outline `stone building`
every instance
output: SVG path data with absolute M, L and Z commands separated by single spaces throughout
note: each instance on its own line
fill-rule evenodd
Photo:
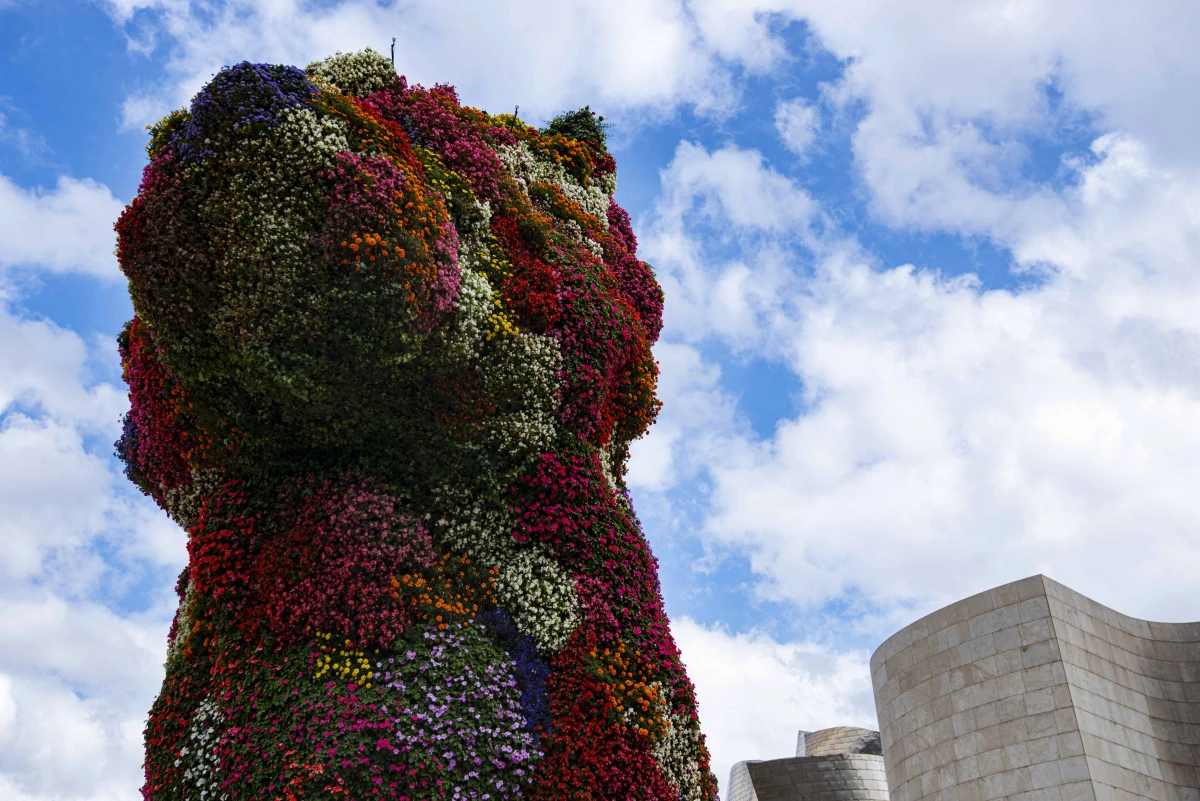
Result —
M 983 592 L 924 617 L 883 642 L 870 662 L 890 794 L 893 801 L 1135 801 L 1200 801 L 1200 623 L 1163 624 L 1135 619 L 1111 610 L 1041 575 Z
M 802 731 L 798 733 L 796 756 L 782 759 L 738 762 L 731 770 L 726 801 L 889 801 L 878 732 L 852 727 L 836 727 L 813 732 Z

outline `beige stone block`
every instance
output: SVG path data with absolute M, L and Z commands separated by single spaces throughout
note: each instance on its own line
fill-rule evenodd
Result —
M 975 637 L 960 645 L 955 649 L 962 664 L 975 663 L 995 654 L 996 650 L 993 638 L 990 633 L 982 636 Z
M 997 587 L 990 591 L 993 601 L 994 607 L 998 609 L 1004 607 L 1018 604 L 1021 600 L 1017 586 L 1015 582 Z
M 1010 625 L 997 630 L 992 634 L 994 643 L 997 650 L 999 652 L 1016 648 L 1021 645 L 1020 638 L 1020 629 L 1018 625 Z
M 956 737 L 960 737 L 974 731 L 978 728 L 975 721 L 973 710 L 969 709 L 955 713 L 951 717 L 952 729 Z
M 1044 597 L 1035 597 L 1023 601 L 1019 606 L 1022 624 L 1035 620 L 1049 618 L 1051 613 L 1048 599 Z
M 934 770 L 934 785 L 937 790 L 946 790 L 954 787 L 957 783 L 957 777 L 952 763 L 938 768 Z
M 1031 790 L 1032 786 L 1028 767 L 1021 767 L 1000 774 L 1006 795 L 1013 795 Z
M 934 675 L 931 681 L 934 697 L 939 697 L 948 695 L 952 690 L 950 673 L 942 671 Z
M 952 764 L 956 759 L 954 748 L 953 739 L 939 743 L 930 750 L 932 754 L 933 762 L 936 768 Z
M 1021 670 L 1023 683 L 1027 691 L 1040 689 L 1051 686 L 1057 683 L 1063 683 L 1055 679 L 1053 667 L 1056 663 L 1051 663 Z
M 928 706 L 930 717 L 935 722 L 944 719 L 949 719 L 954 713 L 952 700 L 949 695 L 937 695 L 929 702 Z
M 1002 745 L 1009 745 L 1021 742 L 1026 742 L 1029 738 L 1027 722 L 1027 718 L 1022 717 L 1007 721 L 999 725 L 1000 736 Z
M 1070 731 L 1076 731 L 1080 728 L 1077 723 L 1075 711 L 1072 707 L 1063 709 L 1057 709 L 1054 713 L 1056 725 L 1056 729 L 1058 733 L 1064 733 Z
M 1028 645 L 1045 640 L 1051 639 L 1054 635 L 1051 629 L 1051 623 L 1048 617 L 1037 618 L 1024 621 L 1018 628 L 1021 645 Z
M 978 733 L 981 741 L 979 750 L 982 752 L 997 749 L 1004 745 L 999 724 L 979 728 Z
M 996 611 L 989 611 L 985 613 L 971 618 L 969 622 L 969 629 L 972 639 L 976 639 L 991 634 L 1001 628 Z
M 1001 672 L 994 681 L 995 685 L 995 691 L 997 699 L 1004 699 L 1024 693 L 1025 689 L 1023 683 L 1023 672 L 1018 667 L 1015 671 Z
M 1058 761 L 1044 761 L 1029 765 L 1029 769 L 1032 786 L 1035 790 L 1060 785 L 1062 781 Z
M 1057 649 L 1050 640 L 1046 640 L 1022 647 L 1022 654 L 1023 666 L 1027 668 L 1048 663 L 1058 658 Z
M 997 675 L 1014 674 L 1021 676 L 1022 687 L 1024 684 L 1024 669 L 1022 653 L 1019 646 L 1003 650 L 998 650 L 995 659 L 995 669 Z M 995 642 L 995 638 L 999 635 L 993 635 Z
M 951 649 L 953 649 L 958 645 L 966 642 L 971 639 L 969 632 L 969 621 L 965 618 L 948 629 L 949 643 Z M 962 664 L 960 660 L 959 664 Z
M 1028 619 L 1033 618 L 1023 618 L 1022 613 L 1022 603 L 1013 603 L 995 611 L 998 630 L 1016 626 Z
M 1028 740 L 1027 743 L 1031 764 L 1034 764 L 1056 760 L 1060 757 L 1057 745 L 1057 737 L 1052 735 L 1035 739 Z
M 1066 732 L 1055 736 L 1056 747 L 1059 753 L 1060 757 L 1078 756 L 1084 754 L 1084 749 L 1080 733 L 1077 731 Z
M 1027 745 L 1023 742 L 1002 747 L 1001 752 L 1001 758 L 1002 764 L 1005 770 L 1010 770 L 1025 767 L 1030 764 L 1030 760 Z
M 1013 583 L 1012 586 L 1016 589 L 1019 600 L 1027 600 L 1034 597 L 1044 597 L 1046 594 L 1046 588 L 1041 575 L 1036 575 Z
M 1060 788 L 1060 794 L 1063 801 L 1097 801 L 1091 781 L 1080 781 L 1072 783 L 1064 783 Z
M 1059 684 L 1052 687 L 1053 709 L 1063 709 L 1072 707 L 1072 699 L 1069 686 L 1066 684 Z
M 977 617 L 993 610 L 994 606 L 992 598 L 989 593 L 981 593 L 967 599 L 963 602 L 966 606 L 968 618 L 972 618 Z
M 1055 713 L 1051 711 L 1028 716 L 1025 720 L 1029 738 L 1037 738 L 1051 735 L 1058 732 L 1058 725 Z
M 989 775 L 983 776 L 979 781 L 982 798 L 986 801 L 990 801 L 1003 798 L 1007 795 L 1004 785 L 1002 772 Z
M 980 777 L 980 769 L 977 757 L 970 756 L 965 758 L 957 760 L 954 764 L 958 784 L 974 781 Z
M 997 702 L 996 703 L 998 719 L 1001 723 L 1019 718 L 1025 717 L 1027 713 L 1026 707 L 1023 695 L 1015 695 L 1017 696 L 1007 697 Z
M 954 735 L 951 718 L 946 717 L 934 721 L 928 728 L 928 739 L 931 744 L 937 744 L 953 740 Z
M 1057 764 L 1063 783 L 1087 780 L 1090 776 L 1087 758 L 1081 755 L 1058 760 Z
M 971 731 L 954 739 L 954 748 L 956 758 L 961 759 L 971 756 L 975 756 L 979 751 L 979 741 L 977 732 Z
M 1055 688 L 1047 687 L 1045 688 L 1025 693 L 1024 698 L 1027 711 L 1030 715 L 1040 714 L 1046 712 L 1052 712 L 1056 707 L 1053 690 Z
M 1062 801 L 1061 791 L 1059 785 L 1053 785 L 1041 788 L 1036 788 L 1028 794 L 1031 801 Z
M 983 777 L 1003 772 L 1005 769 L 1003 763 L 1003 748 L 998 748 L 978 754 L 976 763 L 980 776 Z

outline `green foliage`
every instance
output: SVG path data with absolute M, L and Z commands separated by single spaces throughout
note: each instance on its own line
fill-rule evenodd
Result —
M 611 127 L 611 123 L 607 123 L 603 117 L 590 110 L 590 105 L 574 111 L 562 113 L 554 118 L 544 129 L 545 134 L 559 134 L 571 139 L 592 142 L 598 145 L 602 150 L 606 150 L 606 131 Z

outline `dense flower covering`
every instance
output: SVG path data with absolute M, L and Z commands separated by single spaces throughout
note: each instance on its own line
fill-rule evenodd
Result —
M 141 190 L 118 221 L 119 254 L 136 310 L 119 343 L 132 405 L 117 449 L 129 477 L 189 532 L 189 564 L 180 577 L 164 683 L 146 725 L 145 799 L 638 799 L 704 801 L 717 798 L 692 691 L 670 633 L 651 553 L 624 488 L 629 442 L 643 434 L 658 413 L 652 345 L 661 329 L 662 292 L 637 250 L 628 215 L 612 200 L 616 178 L 601 122 L 587 108 L 559 117 L 543 130 L 461 105 L 451 86 L 411 87 L 380 55 L 367 51 L 296 68 L 242 63 L 222 70 L 191 102 L 153 127 Z

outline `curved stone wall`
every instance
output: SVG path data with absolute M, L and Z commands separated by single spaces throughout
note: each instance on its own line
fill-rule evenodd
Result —
M 758 801 L 888 801 L 888 790 L 883 761 L 880 756 L 861 754 L 841 754 L 821 756 L 797 757 L 746 763 Z
M 839 754 L 880 754 L 880 732 L 856 727 L 835 727 L 811 732 L 799 731 L 796 756 L 819 756 Z
M 897 801 L 990 801 L 1001 798 L 1022 801 L 1200 801 L 1200 623 L 1156 624 L 1119 614 L 1041 575 L 975 595 L 921 619 L 885 641 L 871 658 L 871 669 L 891 797 Z
M 882 757 L 872 751 L 878 751 L 879 733 L 871 730 L 852 727 L 836 727 L 813 732 L 799 732 L 796 757 L 762 761 L 753 760 L 740 762 L 732 767 L 725 801 L 888 801 L 887 783 Z

